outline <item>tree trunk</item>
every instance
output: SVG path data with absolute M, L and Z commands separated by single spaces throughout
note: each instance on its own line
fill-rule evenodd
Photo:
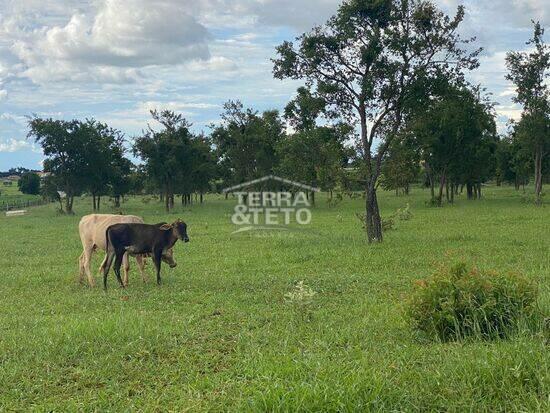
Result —
M 170 198 L 167 192 L 164 197 L 165 207 L 165 209 L 167 213 L 170 212 Z
M 201 191 L 200 196 L 200 204 L 203 204 L 203 194 Z
M 73 214 L 73 208 L 72 210 L 73 204 L 73 196 L 68 194 L 66 196 L 65 209 L 67 214 Z
M 542 149 L 540 146 L 536 148 L 535 157 L 535 189 L 536 205 L 540 205 L 542 200 L 541 199 L 543 183 L 542 180 L 542 159 L 543 157 L 542 153 Z
M 481 199 L 481 183 L 477 183 L 477 199 Z
M 315 191 L 312 191 L 311 194 L 311 202 L 312 206 L 315 206 Z
M 450 194 L 450 203 L 454 203 L 455 187 L 457 186 L 453 183 L 451 183 Z
M 100 203 L 101 197 L 99 194 L 97 197 L 97 211 L 101 210 L 100 209 Z
M 446 180 L 445 172 L 444 171 L 441 173 L 439 191 L 437 201 L 438 206 L 441 206 L 442 204 L 443 190 L 445 186 Z
M 375 183 L 371 183 L 367 185 L 366 192 L 366 225 L 368 241 L 369 243 L 376 242 L 383 242 L 382 225 L 377 199 Z
M 445 185 L 446 199 L 448 203 L 450 202 L 449 187 L 448 181 L 446 181 Z
M 114 198 L 114 206 L 117 208 L 121 207 L 120 206 L 120 195 L 116 195 Z
M 96 197 L 94 193 L 92 193 L 93 210 L 95 213 L 96 209 Z

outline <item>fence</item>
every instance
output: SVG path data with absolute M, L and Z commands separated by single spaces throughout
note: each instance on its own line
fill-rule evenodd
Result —
M 6 201 L 0 201 L 0 210 L 8 211 L 13 210 L 43 205 L 51 203 L 52 201 L 45 200 L 41 199 L 37 199 L 33 200 L 28 200 Z

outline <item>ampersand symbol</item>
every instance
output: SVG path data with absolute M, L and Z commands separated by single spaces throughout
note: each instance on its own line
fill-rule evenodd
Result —
M 246 213 L 247 211 L 247 206 L 245 205 L 236 205 L 234 209 L 234 214 L 233 214 L 231 219 L 233 223 L 233 224 L 238 225 L 246 225 L 244 224 L 250 225 L 250 216 Z

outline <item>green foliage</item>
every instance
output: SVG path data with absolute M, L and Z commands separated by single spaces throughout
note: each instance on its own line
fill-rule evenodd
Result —
M 27 172 L 23 174 L 18 182 L 18 187 L 20 191 L 24 194 L 37 195 L 40 193 L 40 179 L 39 175 L 33 172 Z
M 127 177 L 130 172 L 131 162 L 124 157 L 124 137 L 121 132 L 93 119 L 66 121 L 34 117 L 29 120 L 29 135 L 41 146 L 46 158 L 44 162 L 44 171 L 51 173 L 51 177 L 48 182 L 49 187 L 47 191 L 52 196 L 54 189 L 66 192 L 65 208 L 67 213 L 72 213 L 73 198 L 85 191 L 94 194 L 94 211 L 96 207 L 95 197 L 110 193 L 117 198 L 129 191 Z
M 210 145 L 210 141 L 202 135 L 195 135 L 190 131 L 191 125 L 182 115 L 166 110 L 161 112 L 151 111 L 152 118 L 162 125 L 163 129 L 156 131 L 150 127 L 143 136 L 136 139 L 134 146 L 134 153 L 144 161 L 143 171 L 138 171 L 138 176 L 145 172 L 148 179 L 144 187 L 148 184 L 152 184 L 154 192 L 162 192 L 165 196 L 165 207 L 167 211 L 173 208 L 173 198 L 176 193 L 189 197 L 194 192 L 204 192 L 208 190 L 210 180 L 214 178 L 215 170 L 215 160 Z
M 387 153 L 382 162 L 381 174 L 380 181 L 383 188 L 387 190 L 401 190 L 408 195 L 411 184 L 418 179 L 420 172 L 420 160 L 421 158 L 419 145 L 414 141 L 413 136 L 409 135 L 410 136 L 394 140 L 390 145 Z
M 423 160 L 433 181 L 440 181 L 439 195 L 434 194 L 436 204 L 440 206 L 443 190 L 446 183 L 466 183 L 470 185 L 479 184 L 486 181 L 494 175 L 495 161 L 494 155 L 498 141 L 493 111 L 491 103 L 480 97 L 481 91 L 477 89 L 470 89 L 466 87 L 448 84 L 443 86 L 439 92 L 427 106 L 425 111 L 414 118 L 410 125 L 417 139 L 423 155 Z
M 340 124 L 332 127 L 319 127 L 285 136 L 277 145 L 277 154 L 280 161 L 276 169 L 276 173 L 287 178 L 315 186 L 327 191 L 335 188 L 339 181 L 346 163 L 348 153 L 344 147 L 344 143 L 351 133 L 350 127 Z
M 507 337 L 523 323 L 530 323 L 538 314 L 536 285 L 526 277 L 516 274 L 480 270 L 468 267 L 465 263 L 460 263 L 448 268 L 442 268 L 429 278 L 418 282 L 409 302 L 408 314 L 414 326 L 431 337 L 445 341 L 462 339 L 471 336 L 483 339 L 491 339 Z
M 285 41 L 276 48 L 278 56 L 274 59 L 273 75 L 279 79 L 301 79 L 316 92 L 312 95 L 326 103 L 324 112 L 327 117 L 345 119 L 347 123 L 359 125 L 358 147 L 365 178 L 366 195 L 367 233 L 369 241 L 382 241 L 381 223 L 378 211 L 376 194 L 381 162 L 392 140 L 401 138 L 401 132 L 412 113 L 423 107 L 422 103 L 432 92 L 424 86 L 430 85 L 435 78 L 461 79 L 464 70 L 475 68 L 478 64 L 477 57 L 480 50 L 467 51 L 462 46 L 470 41 L 461 39 L 457 29 L 464 17 L 464 8 L 460 5 L 454 17 L 447 16 L 430 1 L 414 0 L 363 1 L 347 0 L 342 3 L 337 13 L 324 24 L 317 26 L 296 38 L 296 43 Z M 374 146 L 376 138 L 383 142 Z
M 297 96 L 286 105 L 284 112 L 285 119 L 298 131 L 303 131 L 312 129 L 316 126 L 317 118 L 325 110 L 326 102 L 321 98 L 315 97 L 310 90 L 304 87 L 297 88 Z
M 550 46 L 544 42 L 544 27 L 538 22 L 534 22 L 533 37 L 526 43 L 530 46 L 528 51 L 509 52 L 506 57 L 506 64 L 509 71 L 506 78 L 515 84 L 517 94 L 513 98 L 515 102 L 520 103 L 523 107 L 521 119 L 515 126 L 514 130 L 522 145 L 527 148 L 533 154 L 535 182 L 535 192 L 537 203 L 541 203 L 544 169 L 549 162 L 545 160 L 550 152 L 550 90 L 547 80 L 550 76 Z
M 398 219 L 402 221 L 406 221 L 410 220 L 413 216 L 409 203 L 407 203 L 405 208 L 400 208 L 396 211 L 395 215 Z

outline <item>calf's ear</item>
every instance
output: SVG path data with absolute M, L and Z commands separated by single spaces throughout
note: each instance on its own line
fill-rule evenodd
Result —
M 164 224 L 159 227 L 162 230 L 168 230 L 172 229 L 172 225 L 168 224 Z

